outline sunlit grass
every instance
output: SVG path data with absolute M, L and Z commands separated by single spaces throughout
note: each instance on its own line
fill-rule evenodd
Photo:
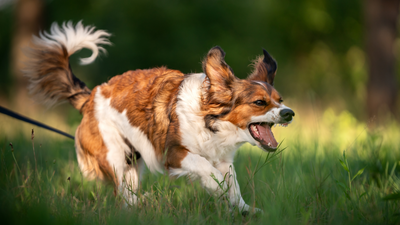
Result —
M 36 130 L 34 143 L 37 166 L 36 170 L 31 138 L 22 135 L 9 138 L 5 135 L 0 136 L 0 216 L 6 224 L 26 223 L 57 224 L 79 223 L 84 224 L 204 224 L 209 223 L 228 224 L 253 223 L 266 224 L 380 224 L 395 224 L 400 222 L 400 206 L 398 194 L 400 190 L 399 168 L 400 156 L 400 126 L 395 123 L 373 130 L 368 129 L 366 123 L 359 122 L 348 112 L 335 113 L 332 109 L 319 114 L 297 113 L 294 122 L 287 128 L 274 127 L 275 137 L 282 143 L 281 148 L 286 150 L 279 154 L 269 154 L 249 145 L 244 145 L 236 155 L 235 167 L 243 197 L 248 204 L 263 209 L 265 214 L 243 216 L 236 210 L 230 212 L 227 200 L 223 197 L 219 199 L 212 197 L 200 187 L 199 183 L 186 178 L 170 179 L 166 175 L 145 173 L 139 195 L 148 191 L 145 203 L 132 207 L 124 207 L 124 200 L 120 197 L 114 198 L 112 186 L 98 181 L 88 181 L 82 177 L 77 165 L 73 141 L 46 139 L 47 132 Z M 24 129 L 18 132 L 31 132 Z M 13 148 L 8 144 L 12 142 Z

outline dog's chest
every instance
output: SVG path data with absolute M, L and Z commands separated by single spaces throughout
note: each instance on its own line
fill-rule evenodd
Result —
M 201 86 L 205 76 L 204 74 L 193 74 L 182 82 L 181 88 L 177 99 L 176 114 L 178 115 L 182 146 L 184 146 L 193 153 L 198 154 L 216 163 L 220 161 L 232 161 L 236 149 L 245 142 L 242 137 L 240 129 L 231 123 L 224 121 L 218 121 L 216 126 L 220 129 L 215 133 L 205 127 L 205 123 L 204 118 L 201 113 Z

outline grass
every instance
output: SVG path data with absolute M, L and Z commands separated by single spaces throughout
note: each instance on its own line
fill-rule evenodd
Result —
M 37 129 L 33 140 L 25 135 L 17 135 L 13 137 L 0 136 L 0 217 L 4 224 L 142 224 L 286 224 L 400 224 L 400 150 L 400 126 L 395 124 L 371 131 L 366 130 L 366 124 L 357 121 L 351 114 L 344 112 L 338 115 L 329 109 L 314 119 L 308 119 L 296 114 L 296 122 L 287 128 L 274 128 L 275 136 L 280 140 L 285 139 L 282 144 L 281 153 L 269 154 L 249 145 L 244 145 L 236 155 L 235 167 L 244 200 L 249 204 L 264 210 L 264 214 L 242 216 L 237 210 L 230 213 L 227 200 L 223 197 L 218 199 L 210 196 L 197 182 L 183 178 L 173 180 L 164 175 L 156 175 L 145 172 L 140 193 L 149 192 L 146 204 L 125 208 L 121 197 L 114 198 L 112 186 L 98 181 L 88 181 L 83 178 L 77 165 L 73 141 L 48 138 L 46 131 Z

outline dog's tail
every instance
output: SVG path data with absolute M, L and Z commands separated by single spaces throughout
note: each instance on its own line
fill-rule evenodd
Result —
M 108 39 L 110 34 L 103 30 L 94 31 L 95 27 L 89 26 L 84 27 L 80 21 L 74 28 L 72 22 L 64 23 L 61 28 L 57 23 L 52 23 L 50 33 L 44 32 L 39 34 L 39 37 L 34 36 L 32 41 L 34 45 L 29 48 L 25 52 L 28 58 L 25 67 L 23 71 L 29 80 L 29 89 L 30 93 L 35 95 L 36 99 L 49 106 L 53 105 L 59 101 L 68 100 L 76 109 L 80 110 L 88 99 L 90 95 L 91 91 L 84 83 L 74 76 L 69 63 L 69 56 L 84 48 L 92 50 L 92 56 L 80 59 L 82 65 L 91 64 L 101 51 L 105 52 L 105 49 L 100 46 L 102 44 L 111 44 Z

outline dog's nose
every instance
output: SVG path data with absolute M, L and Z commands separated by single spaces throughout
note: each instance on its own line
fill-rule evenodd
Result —
M 295 113 L 290 109 L 284 109 L 282 110 L 281 110 L 279 114 L 280 114 L 281 117 L 287 121 L 291 121 L 293 116 L 295 116 Z

